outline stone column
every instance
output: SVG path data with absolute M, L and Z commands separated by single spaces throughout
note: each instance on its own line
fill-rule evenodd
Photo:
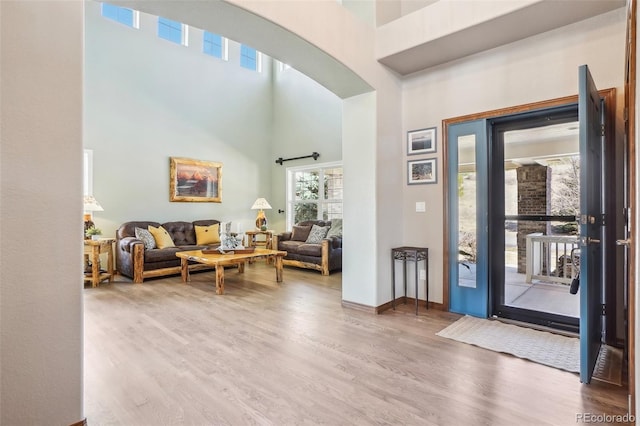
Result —
M 551 168 L 539 165 L 529 165 L 520 167 L 516 171 L 517 173 L 518 215 L 550 215 L 551 190 L 550 186 L 551 178 Z M 548 222 L 518 221 L 517 230 L 518 273 L 526 273 L 526 235 L 533 233 L 537 233 L 548 234 L 550 225 Z

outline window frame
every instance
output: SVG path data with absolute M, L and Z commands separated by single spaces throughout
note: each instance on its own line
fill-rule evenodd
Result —
M 203 30 L 203 53 L 207 55 L 227 61 L 228 61 L 228 39 L 220 34 L 213 33 L 209 31 Z M 211 42 L 207 41 L 207 35 L 215 36 L 220 38 L 220 57 L 212 52 L 208 51 L 207 48 L 208 42 L 215 46 L 217 45 Z
M 162 39 L 170 42 L 184 46 L 188 46 L 188 41 L 189 27 L 184 23 L 160 16 L 158 16 L 157 25 L 157 36 Z M 180 41 L 177 41 L 177 38 L 171 38 L 163 36 L 160 31 L 161 25 L 169 27 L 172 31 L 179 31 L 174 25 L 170 25 L 174 23 L 180 24 Z
M 240 48 L 240 67 L 253 71 L 262 72 L 262 53 L 256 49 L 250 46 L 241 43 Z M 255 53 L 255 59 L 245 54 L 244 49 L 249 49 Z M 256 63 L 254 67 L 247 66 L 246 61 L 249 60 Z
M 140 28 L 140 18 L 139 11 L 129 8 L 118 6 L 109 3 L 101 2 L 101 16 L 107 19 L 121 24 L 131 28 L 138 29 Z M 105 15 L 105 6 L 114 10 L 118 12 L 123 11 L 131 11 L 131 23 L 127 20 L 123 20 L 119 13 L 115 17 L 107 15 Z
M 288 167 L 286 170 L 286 229 L 293 229 L 295 214 L 295 205 L 297 202 L 295 195 L 296 185 L 295 177 L 298 172 L 319 172 L 320 188 L 324 188 L 324 182 L 325 178 L 324 171 L 328 169 L 340 168 L 344 173 L 342 161 L 331 162 L 300 166 Z M 343 197 L 339 199 L 324 199 L 324 191 L 319 190 L 318 193 L 319 196 L 317 200 L 306 200 L 298 202 L 310 203 L 314 203 L 318 205 L 316 220 L 323 220 L 323 214 L 326 209 L 325 207 L 330 203 L 340 202 L 343 205 Z

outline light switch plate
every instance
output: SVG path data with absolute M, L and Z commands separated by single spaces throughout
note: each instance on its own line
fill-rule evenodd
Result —
M 416 212 L 426 212 L 426 203 L 424 202 L 416 202 L 415 208 L 416 210 Z

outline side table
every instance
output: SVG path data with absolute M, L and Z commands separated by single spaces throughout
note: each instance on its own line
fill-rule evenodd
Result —
M 263 246 L 267 249 L 272 249 L 272 239 L 274 231 L 270 230 L 265 231 L 257 230 L 252 231 L 244 231 L 247 236 L 247 247 Z M 258 235 L 264 235 L 265 237 L 264 241 L 256 239 Z
M 418 285 L 419 281 L 418 268 L 418 264 L 421 260 L 425 262 L 425 292 L 426 306 L 428 310 L 429 267 L 428 266 L 428 248 L 404 246 L 391 249 L 392 259 L 392 306 L 395 311 L 395 286 L 395 264 L 396 260 L 401 260 L 403 267 L 403 283 L 405 302 L 406 304 L 407 286 L 407 261 L 411 261 L 414 262 L 415 280 L 415 303 L 416 315 L 418 315 Z
M 85 273 L 83 277 L 84 282 L 90 282 L 94 288 L 99 285 L 99 283 L 107 279 L 111 282 L 113 281 L 114 270 L 113 265 L 113 244 L 116 240 L 112 238 L 102 238 L 98 240 L 84 240 L 84 251 L 85 263 L 90 260 L 91 264 L 91 273 Z M 107 254 L 107 267 L 106 271 L 101 271 L 100 266 L 100 254 L 105 253 Z
M 254 230 L 252 231 L 245 231 L 247 238 L 247 247 L 251 247 L 262 246 L 267 249 L 272 249 L 272 244 L 274 231 L 270 230 L 263 231 L 261 230 Z M 271 263 L 272 259 L 270 256 L 266 260 L 267 265 Z M 264 240 L 258 239 L 257 236 L 259 235 L 263 235 L 265 236 Z M 249 263 L 253 263 L 254 259 L 250 259 Z

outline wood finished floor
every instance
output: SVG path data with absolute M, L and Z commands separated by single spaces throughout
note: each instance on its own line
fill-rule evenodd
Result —
M 577 375 L 436 336 L 437 332 L 458 319 L 458 315 L 423 309 L 417 318 L 411 311 L 412 306 L 375 315 L 341 307 L 341 274 L 324 277 L 316 272 L 285 267 L 283 284 L 276 285 L 274 270 L 257 261 L 241 275 L 231 269 L 225 276 L 226 295 L 216 297 L 213 272 L 193 274 L 191 284 L 183 285 L 179 276 L 152 280 L 136 286 L 117 276 L 116 282 L 84 290 L 85 340 L 85 414 L 89 425 L 319 425 L 576 425 L 576 413 L 626 414 L 627 389 L 599 382 L 582 386 Z

